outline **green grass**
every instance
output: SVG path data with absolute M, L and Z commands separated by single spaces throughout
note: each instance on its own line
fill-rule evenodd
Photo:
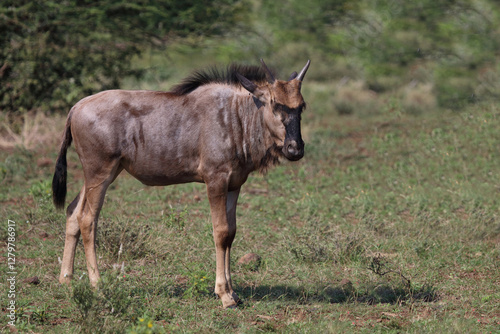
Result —
M 75 263 L 75 282 L 72 290 L 58 284 L 59 266 L 58 257 L 62 257 L 65 217 L 52 207 L 49 188 L 54 166 L 39 162 L 47 158 L 55 160 L 58 149 L 55 143 L 30 151 L 20 148 L 0 153 L 2 240 L 7 239 L 7 218 L 17 222 L 16 260 L 17 280 L 18 331 L 39 333 L 98 332 L 110 333 L 183 332 L 278 332 L 317 333 L 321 332 L 446 333 L 500 333 L 499 289 L 500 275 L 499 170 L 500 108 L 493 105 L 476 105 L 457 113 L 450 112 L 409 114 L 398 108 L 400 100 L 391 100 L 375 114 L 339 116 L 335 111 L 333 101 L 324 85 L 312 83 L 304 92 L 309 107 L 303 116 L 306 156 L 297 163 L 286 162 L 264 175 L 253 174 L 243 187 L 238 206 L 238 230 L 232 252 L 233 284 L 243 303 L 237 310 L 224 310 L 213 294 L 215 275 L 215 255 L 205 189 L 202 184 L 187 184 L 162 188 L 148 188 L 123 173 L 107 193 L 98 231 L 99 265 L 104 277 L 97 292 L 89 288 L 82 244 L 78 245 Z M 69 197 L 75 196 L 81 186 L 82 174 L 76 154 L 72 148 L 69 154 Z M 237 259 L 250 251 L 259 254 L 263 261 L 256 267 L 236 265 Z M 8 297 L 3 291 L 0 299 L 5 319 Z M 40 284 L 34 285 L 23 281 L 34 276 L 39 276 Z M 0 271 L 4 277 L 8 271 L 4 261 Z M 63 126 L 53 131 L 58 137 Z

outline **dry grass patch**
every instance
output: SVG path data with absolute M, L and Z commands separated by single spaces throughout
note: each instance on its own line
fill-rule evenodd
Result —
M 48 116 L 41 112 L 30 112 L 17 117 L 13 117 L 4 114 L 1 116 L 2 120 L 2 124 L 0 128 L 0 150 L 11 150 L 15 148 L 20 148 L 28 150 L 33 150 L 39 147 L 57 147 L 61 138 L 63 128 L 65 123 L 66 115 L 56 115 Z
M 333 100 L 334 106 L 339 115 L 349 115 L 353 114 L 362 115 L 371 115 L 379 113 L 382 106 L 382 102 L 378 94 L 374 91 L 367 89 L 363 81 L 354 81 L 344 77 L 338 84 L 336 93 Z
M 432 84 L 428 83 L 422 84 L 423 83 L 412 82 L 403 90 L 402 106 L 405 112 L 412 114 L 419 114 L 427 112 L 431 112 L 435 110 L 437 106 L 437 100 L 433 92 L 434 88 Z

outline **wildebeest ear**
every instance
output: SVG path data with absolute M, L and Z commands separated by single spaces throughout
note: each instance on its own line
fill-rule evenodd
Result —
M 290 81 L 296 78 L 298 74 L 298 73 L 294 71 L 290 76 L 288 80 L 289 81 Z
M 237 75 L 236 76 L 244 88 L 248 91 L 253 94 L 257 88 L 257 85 L 238 73 L 234 73 Z

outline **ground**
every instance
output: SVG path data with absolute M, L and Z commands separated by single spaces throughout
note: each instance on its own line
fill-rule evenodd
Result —
M 238 229 L 232 253 L 233 283 L 243 302 L 236 310 L 224 310 L 213 293 L 215 274 L 215 255 L 205 189 L 200 183 L 158 188 L 146 187 L 124 173 L 108 190 L 99 225 L 98 240 L 99 265 L 104 275 L 99 290 L 93 291 L 88 285 L 82 245 L 78 245 L 75 266 L 75 280 L 72 289 L 59 285 L 58 278 L 64 240 L 64 213 L 56 211 L 51 204 L 50 183 L 65 119 L 58 117 L 38 118 L 51 127 L 38 143 L 34 135 L 0 152 L 2 228 L 0 234 L 3 240 L 8 239 L 8 220 L 15 221 L 16 329 L 2 322 L 4 332 L 147 332 L 326 332 L 461 333 L 500 333 L 500 295 L 499 150 L 500 134 L 498 127 L 500 109 L 493 105 L 471 106 L 459 111 L 443 111 L 441 115 L 409 114 L 396 108 L 387 108 L 372 115 L 339 115 L 320 97 L 324 89 L 312 85 L 303 92 L 309 107 L 303 115 L 303 134 L 306 145 L 306 156 L 297 163 L 285 162 L 265 175 L 253 174 L 242 189 L 238 207 Z M 76 153 L 70 148 L 67 204 L 75 196 L 82 183 L 82 173 Z M 256 253 L 262 258 L 259 264 L 237 264 L 238 259 L 248 253 Z M 7 245 L 3 243 L 2 275 L 7 277 Z M 4 320 L 10 298 L 4 291 L 0 299 Z M 39 126 L 28 133 L 44 130 Z

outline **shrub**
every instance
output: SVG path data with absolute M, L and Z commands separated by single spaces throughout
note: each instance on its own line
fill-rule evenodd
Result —
M 217 0 L 208 2 L 186 1 L 143 1 L 139 4 L 120 0 L 101 2 L 69 0 L 62 5 L 57 1 L 7 0 L 0 3 L 0 60 L 0 110 L 18 113 L 36 109 L 55 111 L 64 110 L 81 98 L 101 90 L 119 87 L 121 79 L 127 75 L 139 76 L 142 72 L 131 70 L 131 59 L 148 47 L 159 48 L 164 46 L 167 37 L 176 36 L 186 37 L 192 35 L 222 34 L 227 27 L 234 24 L 239 10 L 244 7 L 243 3 L 230 0 Z M 225 20 L 217 20 L 222 15 Z

